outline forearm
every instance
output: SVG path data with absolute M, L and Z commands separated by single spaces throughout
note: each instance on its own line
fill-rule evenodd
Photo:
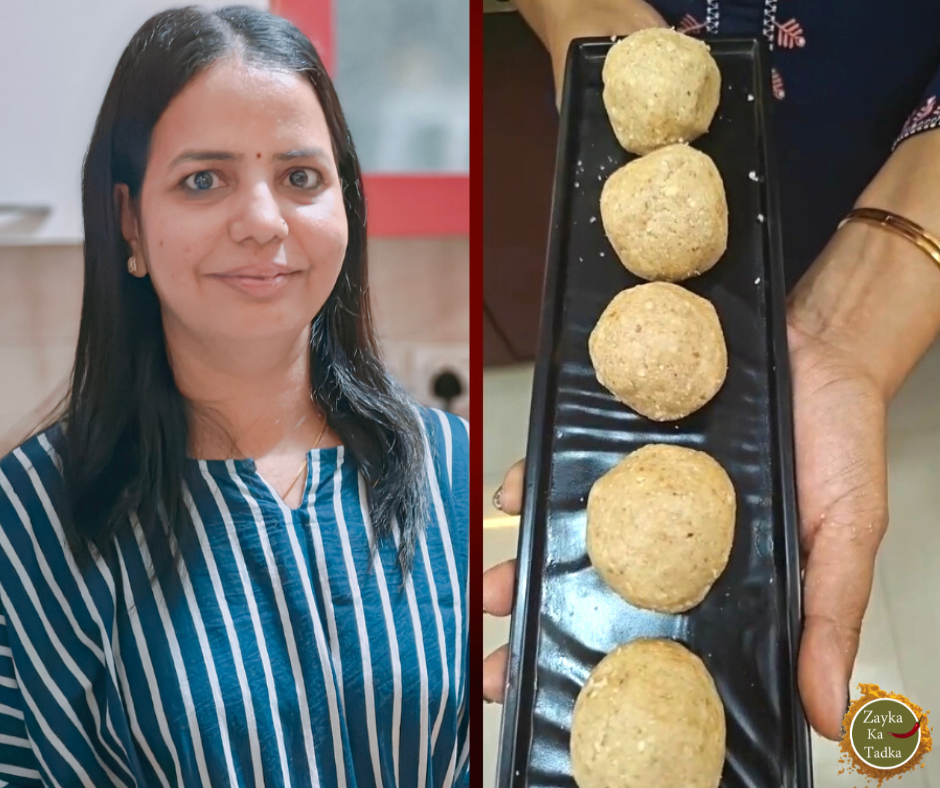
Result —
M 831 343 L 855 356 L 890 400 L 940 331 L 940 267 L 913 243 L 882 228 L 851 222 L 838 231 L 821 256 L 799 283 L 790 299 L 789 320 L 800 330 Z M 902 143 L 856 202 L 857 207 L 876 207 L 898 213 L 940 236 L 940 130 L 920 134 Z
M 565 59 L 570 41 L 574 38 L 612 35 L 625 36 L 644 28 L 665 26 L 665 21 L 652 6 L 642 0 L 516 0 L 516 6 L 527 23 L 544 44 L 552 60 L 556 88 L 560 91 Z
M 559 17 L 567 13 L 567 9 L 570 4 L 570 0 L 515 0 L 515 5 L 521 15 L 529 26 L 546 47 L 550 49 L 550 42 L 549 29 L 551 25 L 550 21 L 552 16 Z
M 586 27 L 593 23 L 599 25 L 598 30 L 584 35 L 626 35 L 636 30 L 664 24 L 662 18 L 652 6 L 643 0 L 515 0 L 515 4 L 520 13 L 533 30 L 548 47 L 560 28 L 569 26 Z

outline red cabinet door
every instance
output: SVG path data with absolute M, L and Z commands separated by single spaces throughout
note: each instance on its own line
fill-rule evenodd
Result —
M 369 233 L 374 236 L 469 235 L 469 172 L 387 171 L 369 171 L 368 161 L 363 161 L 365 189 L 369 205 Z M 334 81 L 344 39 L 357 40 L 352 37 L 337 37 L 339 0 L 270 0 L 270 10 L 294 23 L 312 40 Z M 403 10 L 384 0 L 386 7 L 393 9 L 401 17 Z M 337 86 L 348 116 L 342 85 Z M 370 19 L 362 13 L 362 25 L 370 25 Z M 464 31 L 469 24 L 469 7 L 468 3 Z

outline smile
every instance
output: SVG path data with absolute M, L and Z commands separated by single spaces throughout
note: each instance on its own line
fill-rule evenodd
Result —
M 270 277 L 228 276 L 216 276 L 212 277 L 240 291 L 253 296 L 267 296 L 277 292 L 286 285 L 297 272 L 293 272 Z

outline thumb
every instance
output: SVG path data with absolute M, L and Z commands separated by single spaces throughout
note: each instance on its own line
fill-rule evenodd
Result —
M 870 598 L 877 550 L 886 525 L 886 517 L 855 520 L 850 524 L 826 524 L 814 534 L 806 565 L 804 580 L 804 624 L 799 656 L 799 689 L 809 723 L 825 738 L 836 740 L 842 737 L 842 720 L 847 710 L 849 685 L 858 648 L 862 620 Z

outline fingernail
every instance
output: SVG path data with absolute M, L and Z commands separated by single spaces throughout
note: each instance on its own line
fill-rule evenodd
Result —
M 495 508 L 500 511 L 503 511 L 501 501 L 503 491 L 503 487 L 504 486 L 500 485 L 495 492 L 492 499 L 492 503 Z

